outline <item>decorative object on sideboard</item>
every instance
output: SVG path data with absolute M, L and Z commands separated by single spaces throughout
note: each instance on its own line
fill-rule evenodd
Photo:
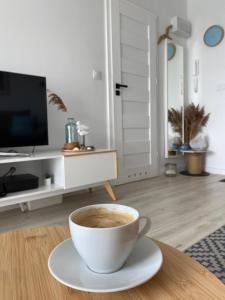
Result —
M 77 146 L 79 146 L 78 135 L 77 126 L 76 122 L 74 118 L 71 117 L 67 119 L 67 122 L 65 126 L 65 134 L 66 144 L 75 144 L 75 148 Z
M 83 124 L 79 121 L 78 120 L 76 124 L 77 126 L 77 130 L 78 134 L 82 137 L 82 145 L 80 145 L 84 148 L 86 147 L 85 143 L 85 139 L 86 135 L 88 135 L 90 133 L 90 129 L 87 125 Z
M 210 27 L 205 31 L 204 38 L 203 38 L 205 45 L 207 45 L 209 47 L 215 47 L 219 45 L 222 41 L 224 37 L 224 28 L 222 26 L 218 25 L 214 25 Z
M 158 43 L 157 41 L 158 45 L 164 40 L 167 39 L 172 40 L 172 38 L 170 36 L 170 32 L 173 26 L 171 25 L 169 25 L 166 29 L 164 34 L 162 34 L 158 39 Z
M 73 118 L 70 118 L 69 121 L 66 126 L 66 133 L 67 139 L 66 137 L 66 142 L 64 145 L 63 151 L 68 152 L 87 152 L 94 151 L 96 147 L 90 145 L 86 146 L 85 138 L 88 133 L 89 135 L 90 129 L 88 126 L 83 124 L 79 121 L 75 122 Z M 82 143 L 79 143 L 78 139 L 78 135 L 82 137 Z
M 63 151 L 65 156 L 68 155 L 78 153 L 85 153 L 94 151 L 97 149 L 93 146 L 87 146 L 83 147 L 82 145 L 78 147 L 74 147 L 73 149 L 66 149 L 64 145 L 64 148 L 61 150 Z
M 60 110 L 64 112 L 67 112 L 67 108 L 60 96 L 59 96 L 55 93 L 48 89 L 47 90 L 47 95 L 49 99 L 49 104 L 52 104 L 57 106 L 58 108 L 58 110 Z
M 63 150 L 64 148 L 64 150 L 71 151 L 77 148 L 77 149 L 81 149 L 80 148 L 79 142 L 74 142 L 76 143 L 65 143 L 64 146 Z

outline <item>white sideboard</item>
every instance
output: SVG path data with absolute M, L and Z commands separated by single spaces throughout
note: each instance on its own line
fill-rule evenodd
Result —
M 44 152 L 40 152 L 28 157 L 0 158 L 0 166 L 1 176 L 12 166 L 17 167 L 17 173 L 30 173 L 39 176 L 39 188 L 15 193 L 8 194 L 7 196 L 0 198 L 0 207 L 32 201 L 60 195 L 71 192 L 104 184 L 107 191 L 112 199 L 116 201 L 116 198 L 109 181 L 117 178 L 117 154 L 116 150 L 111 150 L 103 149 L 90 152 L 69 153 L 65 154 L 59 151 Z M 44 186 L 44 177 L 46 173 L 51 175 L 53 179 L 51 186 Z

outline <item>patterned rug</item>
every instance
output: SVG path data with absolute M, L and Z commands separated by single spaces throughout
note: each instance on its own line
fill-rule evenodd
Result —
M 214 232 L 205 238 L 195 244 L 186 250 L 185 253 L 190 256 L 201 264 L 205 267 L 216 276 L 225 284 L 225 225 L 219 229 Z

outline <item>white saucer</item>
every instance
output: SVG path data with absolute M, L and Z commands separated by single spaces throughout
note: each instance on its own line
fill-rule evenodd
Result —
M 155 275 L 159 270 L 162 264 L 163 259 L 161 251 L 159 248 L 150 238 L 144 237 L 138 242 L 123 268 L 116 272 L 109 274 L 100 274 L 92 272 L 85 264 L 77 252 L 71 239 L 66 240 L 59 244 L 51 253 L 48 260 L 48 267 L 53 277 L 61 283 L 71 288 L 91 292 L 114 292 L 129 289 L 137 286 L 147 281 Z

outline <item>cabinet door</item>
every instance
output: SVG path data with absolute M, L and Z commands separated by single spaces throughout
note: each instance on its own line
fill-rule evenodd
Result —
M 65 162 L 65 188 L 76 188 L 97 183 L 103 182 L 107 180 L 116 179 L 117 177 L 117 163 L 116 152 L 109 152 L 107 153 L 101 153 L 82 155 L 73 156 L 64 158 Z

